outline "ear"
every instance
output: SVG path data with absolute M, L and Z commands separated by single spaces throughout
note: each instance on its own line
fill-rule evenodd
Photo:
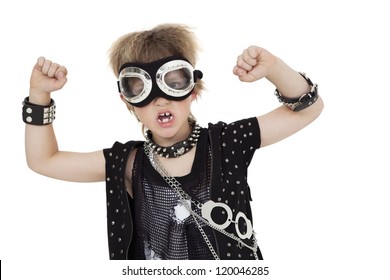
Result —
M 197 100 L 197 96 L 198 96 L 196 92 L 197 91 L 193 91 L 191 95 L 191 102 L 195 100 Z
M 122 94 L 119 94 L 120 98 L 122 101 L 123 102 L 127 105 L 129 105 L 129 103 L 127 102 Z
M 125 98 L 124 98 L 122 94 L 119 94 L 119 96 L 123 103 L 125 103 L 126 107 L 130 109 L 130 105 L 129 102 L 127 102 Z
M 130 111 L 133 111 L 133 106 L 127 102 L 122 94 L 119 94 L 120 98 L 122 101 Z

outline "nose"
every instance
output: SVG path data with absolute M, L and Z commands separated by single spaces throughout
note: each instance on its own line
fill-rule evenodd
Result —
M 153 100 L 154 105 L 159 106 L 164 106 L 168 105 L 171 101 L 163 97 L 158 97 Z

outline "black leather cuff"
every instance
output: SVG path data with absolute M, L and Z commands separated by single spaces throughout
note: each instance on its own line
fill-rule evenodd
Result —
M 307 77 L 305 73 L 300 73 L 302 77 L 304 77 L 307 82 L 311 87 L 311 88 L 310 92 L 306 93 L 300 97 L 298 98 L 288 98 L 282 95 L 278 90 L 278 89 L 275 90 L 275 94 L 278 98 L 280 102 L 289 107 L 291 110 L 296 111 L 300 111 L 312 105 L 317 101 L 318 97 L 318 84 L 313 84 L 311 80 Z
M 23 102 L 23 110 L 22 114 L 23 120 L 26 124 L 37 125 L 46 125 L 50 124 L 54 121 L 55 117 L 55 110 L 56 108 L 54 100 L 52 98 L 50 104 L 46 106 L 37 105 L 30 102 L 28 97 L 26 97 Z

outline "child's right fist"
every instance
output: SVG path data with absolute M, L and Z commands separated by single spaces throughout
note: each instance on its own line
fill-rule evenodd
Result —
M 49 94 L 54 91 L 61 89 L 67 81 L 67 70 L 65 67 L 46 59 L 43 57 L 39 57 L 34 67 L 31 75 L 30 84 L 30 93 L 41 94 Z

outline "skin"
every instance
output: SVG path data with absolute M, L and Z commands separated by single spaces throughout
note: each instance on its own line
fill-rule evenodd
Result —
M 102 150 L 88 153 L 67 152 L 59 150 L 52 124 L 44 126 L 35 126 L 26 124 L 25 137 L 26 158 L 29 167 L 36 172 L 46 176 L 68 181 L 81 182 L 96 182 L 105 180 L 105 160 Z M 291 98 L 299 97 L 311 89 L 303 77 L 280 59 L 261 47 L 255 46 L 250 46 L 239 55 L 232 72 L 243 82 L 254 82 L 265 78 L 274 84 L 284 96 Z M 162 146 L 168 146 L 186 138 L 191 131 L 187 121 L 189 115 L 192 101 L 196 98 L 194 94 L 183 101 L 173 101 L 160 97 L 143 107 L 134 109 L 140 121 L 153 132 L 153 138 L 156 143 Z M 261 147 L 275 143 L 295 133 L 309 124 L 319 116 L 323 108 L 323 103 L 320 97 L 315 104 L 299 112 L 294 112 L 285 106 L 281 106 L 268 113 L 257 117 L 259 121 L 261 132 Z M 67 82 L 67 71 L 65 67 L 44 58 L 40 56 L 32 71 L 30 82 L 30 102 L 41 105 L 46 105 L 50 103 L 51 93 L 61 89 Z M 162 164 L 172 176 L 183 176 L 190 172 L 194 158 L 196 149 L 192 149 L 189 153 L 174 159 L 161 159 Z M 132 195 L 131 180 L 131 171 L 134 152 L 129 157 L 127 168 L 126 184 L 128 192 Z M 158 122 L 158 115 L 168 112 L 173 116 L 172 120 L 166 123 Z M 129 104 L 122 97 L 123 103 Z

